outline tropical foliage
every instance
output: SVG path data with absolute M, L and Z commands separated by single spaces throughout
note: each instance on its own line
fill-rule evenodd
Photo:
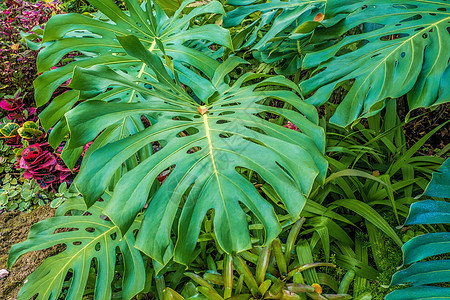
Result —
M 426 107 L 449 101 L 449 88 L 447 83 L 450 75 L 448 66 L 449 54 L 442 50 L 450 46 L 448 27 L 450 5 L 445 1 L 357 1 L 346 1 L 344 6 L 341 1 L 331 1 L 327 4 L 326 19 L 323 23 L 324 28 L 318 28 L 311 42 L 320 44 L 332 39 L 338 40 L 342 34 L 364 23 L 372 26 L 365 26 L 361 33 L 347 36 L 340 41 L 325 49 L 311 53 L 304 60 L 303 68 L 317 68 L 312 77 L 300 84 L 302 91 L 306 94 L 316 91 L 307 101 L 316 105 L 324 103 L 334 89 L 345 81 L 354 80 L 351 88 L 330 121 L 342 126 L 348 125 L 362 115 L 369 116 L 380 111 L 386 98 L 397 98 L 407 93 L 409 108 Z M 348 52 L 348 48 L 356 50 Z
M 391 285 L 402 284 L 408 284 L 412 286 L 395 291 L 389 294 L 385 299 L 409 299 L 445 297 L 450 291 L 448 287 L 430 285 L 432 284 L 448 282 L 450 269 L 449 261 L 448 259 L 424 261 L 424 259 L 450 253 L 450 234 L 447 227 L 441 225 L 445 232 L 434 232 L 421 235 L 410 240 L 404 244 L 402 248 L 404 255 L 404 265 L 411 265 L 411 266 L 394 274 Z M 450 222 L 450 203 L 444 201 L 428 200 L 412 203 L 405 225 L 426 224 L 444 224 L 448 225 Z M 438 172 L 433 173 L 433 177 L 425 192 L 425 196 L 430 196 L 450 199 L 449 180 L 450 180 L 449 173 L 450 160 L 446 160 Z
M 38 110 L 26 111 L 19 93 L 5 98 L 0 104 L 9 114 L 0 131 L 8 141 L 17 141 L 16 158 L 26 177 L 36 179 L 43 188 L 61 183 L 53 206 L 59 206 L 56 216 L 33 226 L 27 240 L 12 247 L 8 263 L 9 267 L 25 253 L 63 244 L 62 252 L 48 259 L 31 274 L 20 292 L 19 299 L 91 298 L 96 299 L 313 299 L 377 299 L 395 271 L 398 250 L 403 246 L 405 264 L 413 265 L 393 276 L 392 285 L 410 283 L 414 286 L 389 294 L 395 300 L 419 287 L 443 294 L 448 287 L 428 286 L 444 280 L 433 275 L 420 278 L 423 268 L 448 271 L 447 260 L 418 262 L 424 258 L 449 252 L 433 246 L 446 236 L 444 232 L 421 234 L 445 225 L 400 230 L 395 226 L 405 224 L 441 224 L 440 211 L 431 210 L 424 221 L 418 212 L 431 205 L 447 206 L 447 201 L 414 203 L 424 192 L 431 197 L 443 197 L 448 171 L 444 162 L 449 147 L 445 146 L 432 156 L 416 155 L 433 135 L 448 126 L 448 121 L 436 126 L 408 147 L 403 127 L 415 118 L 411 111 L 420 107 L 432 107 L 449 101 L 449 8 L 446 0 L 346 1 L 275 0 L 215 1 L 91 0 L 69 6 L 84 13 L 57 14 L 48 21 L 43 32 L 23 34 L 30 46 L 39 50 L 34 88 Z

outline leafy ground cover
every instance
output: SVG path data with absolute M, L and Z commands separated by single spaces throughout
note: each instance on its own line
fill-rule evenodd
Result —
M 450 44 L 447 1 L 307 1 L 303 0 L 189 1 L 83 1 L 6 1 L 0 5 L 2 23 L 0 57 L 2 64 L 0 95 L 0 221 L 2 225 L 0 266 L 2 299 L 62 299 L 384 299 L 413 299 L 445 295 L 449 289 L 448 244 L 448 182 L 449 81 L 448 48 Z

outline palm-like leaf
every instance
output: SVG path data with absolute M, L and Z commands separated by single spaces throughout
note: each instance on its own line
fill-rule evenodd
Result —
M 159 141 L 165 145 L 160 151 L 152 155 L 122 177 L 115 188 L 113 197 L 105 209 L 106 213 L 125 233 L 147 201 L 150 189 L 158 174 L 171 167 L 172 172 L 149 203 L 137 241 L 136 247 L 160 262 L 166 262 L 172 255 L 171 230 L 183 195 L 188 195 L 179 220 L 175 260 L 188 264 L 195 246 L 203 218 L 210 209 L 214 210 L 214 221 L 217 240 L 223 249 L 229 253 L 240 251 L 251 247 L 246 217 L 240 205 L 245 206 L 253 212 L 265 227 L 267 243 L 271 241 L 280 231 L 280 225 L 272 207 L 238 171 L 239 167 L 254 170 L 273 186 L 293 219 L 298 218 L 315 179 L 324 180 L 327 164 L 323 157 L 325 143 L 323 129 L 318 126 L 318 117 L 315 108 L 303 101 L 285 87 L 296 89 L 294 84 L 282 77 L 270 77 L 258 83 L 248 84 L 252 80 L 266 76 L 249 73 L 242 76 L 231 86 L 224 83 L 225 75 L 244 60 L 234 57 L 230 58 L 217 69 L 208 87 L 215 90 L 213 97 L 203 98 L 200 105 L 172 80 L 158 57 L 143 47 L 135 36 L 118 38 L 129 54 L 139 58 L 152 68 L 157 77 L 155 81 L 139 80 L 149 85 L 151 89 L 135 83 L 136 78 L 115 72 L 109 68 L 101 66 L 89 69 L 77 69 L 71 86 L 78 90 L 104 91 L 110 86 L 121 86 L 133 88 L 149 101 L 138 103 L 109 103 L 102 101 L 89 101 L 81 104 L 66 115 L 71 134 L 68 150 L 77 148 L 92 139 L 104 129 L 125 117 L 146 114 L 155 119 L 155 124 L 146 129 L 127 138 L 106 145 L 93 152 L 83 167 L 76 181 L 76 185 L 90 205 L 98 199 L 124 161 L 152 142 Z M 257 116 L 268 112 L 283 116 L 298 126 L 302 132 L 297 132 L 264 120 Z M 300 112 L 263 105 L 269 98 L 282 100 L 296 108 Z
M 22 255 L 30 251 L 40 250 L 60 244 L 64 244 L 68 247 L 62 252 L 45 260 L 27 279 L 19 294 L 19 299 L 29 299 L 38 294 L 37 299 L 57 299 L 68 274 L 72 273 L 70 284 L 67 294 L 67 299 L 81 299 L 84 293 L 86 284 L 90 273 L 91 263 L 95 264 L 96 273 L 95 290 L 95 299 L 111 299 L 112 294 L 111 285 L 115 274 L 116 264 L 116 248 L 120 249 L 123 258 L 124 268 L 122 283 L 122 291 L 123 299 L 130 299 L 144 288 L 145 280 L 145 270 L 144 263 L 141 253 L 134 247 L 135 241 L 133 229 L 122 237 L 118 227 L 111 222 L 101 218 L 102 212 L 106 202 L 98 202 L 87 210 L 84 201 L 80 198 L 74 199 L 65 203 L 58 209 L 56 216 L 33 225 L 26 241 L 13 246 L 11 250 L 8 263 L 9 267 Z M 66 212 L 73 211 L 87 211 L 90 215 L 81 215 L 65 216 Z M 131 229 L 138 228 L 140 221 L 135 221 Z M 74 230 L 70 231 L 64 230 L 69 228 Z
M 269 2 L 265 1 L 252 0 L 250 1 L 228 1 L 226 5 L 232 5 L 237 7 L 227 14 L 224 20 L 224 27 L 230 27 L 237 26 L 249 16 L 252 18 L 255 13 L 260 14 L 257 18 L 245 27 L 242 31 L 238 33 L 234 39 L 238 46 L 242 48 L 249 47 L 255 50 L 254 55 L 258 59 L 267 63 L 277 65 L 275 69 L 279 74 L 294 74 L 300 69 L 302 60 L 301 58 L 305 53 L 309 35 L 304 35 L 314 29 L 311 23 L 320 24 L 312 21 L 318 13 L 323 13 L 327 0 L 305 0 L 285 1 L 277 0 Z
M 408 93 L 408 101 L 410 109 L 440 104 L 450 100 L 450 91 L 448 82 L 450 78 L 449 57 L 450 38 L 448 30 L 450 19 L 450 4 L 445 0 L 427 1 L 422 0 L 406 1 L 392 1 L 388 0 L 362 1 L 345 1 L 345 5 L 338 1 L 332 2 L 327 6 L 326 15 L 329 19 L 324 26 L 336 25 L 315 32 L 315 42 L 338 38 L 347 31 L 363 23 L 381 24 L 378 29 L 360 34 L 347 36 L 343 40 L 324 50 L 308 54 L 303 61 L 304 68 L 317 68 L 311 79 L 301 82 L 301 89 L 306 95 L 315 92 L 307 101 L 315 105 L 319 105 L 325 102 L 336 87 L 345 81 L 354 80 L 353 85 L 331 119 L 331 122 L 341 125 L 349 124 L 361 116 L 368 116 L 377 112 L 384 106 L 382 100 L 390 97 L 395 98 Z M 341 50 L 356 44 L 358 48 L 354 51 L 346 53 Z
M 450 232 L 436 232 L 418 236 L 406 242 L 402 248 L 404 256 L 404 265 L 413 264 L 408 268 L 400 271 L 394 274 L 391 284 L 409 284 L 412 286 L 405 289 L 397 290 L 389 294 L 386 299 L 390 300 L 399 299 L 433 299 L 445 297 L 449 294 L 450 289 L 441 287 L 431 286 L 429 284 L 448 282 L 450 277 L 450 260 L 420 261 L 433 256 L 450 253 Z M 411 204 L 410 212 L 405 223 L 406 225 L 427 224 L 450 224 L 450 203 L 443 201 L 426 200 Z M 426 190 L 425 194 L 444 198 L 450 198 L 450 192 L 446 184 L 450 179 L 450 174 L 447 172 L 450 162 L 448 158 L 441 167 L 438 172 L 433 173 L 433 178 Z

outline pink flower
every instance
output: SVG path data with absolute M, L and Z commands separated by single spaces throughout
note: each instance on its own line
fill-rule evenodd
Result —
M 286 125 L 283 127 L 297 131 L 299 131 L 298 127 L 294 124 L 292 122 L 288 121 Z

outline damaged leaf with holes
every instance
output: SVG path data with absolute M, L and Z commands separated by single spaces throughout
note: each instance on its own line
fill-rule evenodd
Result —
M 323 181 L 328 164 L 323 156 L 325 145 L 324 131 L 318 124 L 318 117 L 316 109 L 302 100 L 294 91 L 298 91 L 296 85 L 281 76 L 270 77 L 251 73 L 244 74 L 231 85 L 224 83 L 228 73 L 245 61 L 237 57 L 231 57 L 218 67 L 207 88 L 216 90 L 213 96 L 195 99 L 173 80 L 158 57 L 143 46 L 135 36 L 118 38 L 129 54 L 140 59 L 152 68 L 157 77 L 155 81 L 139 80 L 153 87 L 148 89 L 134 83 L 135 79 L 103 66 L 87 69 L 76 68 L 72 88 L 83 90 L 98 90 L 112 85 L 130 87 L 151 101 L 139 103 L 109 103 L 102 101 L 89 101 L 81 104 L 65 115 L 71 134 L 67 150 L 79 147 L 125 116 L 131 116 L 144 114 L 151 116 L 155 121 L 149 128 L 123 139 L 100 147 L 90 155 L 75 182 L 78 189 L 84 196 L 88 205 L 92 205 L 104 192 L 124 161 L 135 154 L 143 147 L 156 141 L 165 146 L 122 176 L 115 187 L 113 196 L 103 211 L 124 233 L 128 231 L 137 215 L 146 205 L 152 185 L 160 173 L 169 168 L 171 172 L 157 192 L 149 201 L 136 242 L 136 247 L 160 263 L 165 263 L 173 256 L 178 263 L 189 264 L 196 244 L 204 216 L 210 211 L 214 211 L 214 225 L 216 238 L 221 248 L 228 253 L 239 252 L 251 248 L 251 241 L 244 207 L 257 217 L 264 227 L 266 236 L 266 243 L 270 243 L 279 233 L 281 229 L 278 218 L 271 204 L 261 196 L 253 185 L 239 173 L 240 167 L 253 170 L 272 186 L 279 195 L 292 220 L 297 220 L 315 180 Z M 298 132 L 265 120 L 260 116 L 268 112 L 288 119 L 299 128 Z M 270 99 L 280 100 L 293 106 L 295 110 L 269 106 Z M 172 243 L 171 234 L 174 223 L 178 223 L 178 233 L 176 246 Z M 178 218 L 177 213 L 184 195 L 186 199 Z
M 328 3 L 326 14 L 328 20 L 323 21 L 324 27 L 316 30 L 312 42 L 319 44 L 331 39 L 337 39 L 351 29 L 364 24 L 366 29 L 361 34 L 348 35 L 331 47 L 308 54 L 303 63 L 303 68 L 309 69 L 316 68 L 311 77 L 299 84 L 305 95 L 312 94 L 307 101 L 315 105 L 321 105 L 328 99 L 335 88 L 348 81 L 355 81 L 330 121 L 341 126 L 348 125 L 358 118 L 373 115 L 383 109 L 385 98 L 395 98 L 406 94 L 410 110 L 420 107 L 428 107 L 450 101 L 450 69 L 449 64 L 450 52 L 446 49 L 450 49 L 450 3 L 444 0 L 428 1 L 423 0 L 403 1 L 378 0 L 372 1 L 349 0 L 343 3 L 335 1 Z M 356 50 L 348 51 L 355 44 Z
M 183 9 L 194 0 L 184 1 L 173 16 L 168 17 L 158 4 L 151 0 L 146 1 L 130 0 L 123 1 L 128 11 L 122 11 L 113 0 L 89 0 L 100 12 L 94 15 L 66 14 L 57 15 L 50 19 L 44 32 L 42 48 L 38 57 L 38 72 L 45 72 L 34 81 L 36 102 L 39 107 L 49 102 L 55 90 L 71 78 L 75 67 L 89 68 L 98 65 L 107 66 L 127 76 L 134 77 L 136 83 L 141 79 L 149 79 L 155 76 L 150 67 L 141 61 L 127 54 L 116 38 L 132 34 L 137 36 L 146 49 L 166 58 L 167 67 L 178 70 L 179 80 L 190 87 L 199 96 L 211 95 L 214 91 L 205 87 L 206 80 L 200 74 L 212 77 L 218 62 L 199 51 L 184 45 L 189 41 L 201 39 L 232 48 L 231 39 L 228 31 L 214 24 L 208 24 L 201 26 L 191 26 L 195 20 L 207 14 L 218 15 L 224 13 L 222 5 L 217 0 L 193 9 L 187 14 L 182 14 Z M 56 148 L 69 132 L 64 116 L 79 100 L 94 100 L 112 102 L 139 102 L 149 100 L 143 98 L 130 87 L 122 86 L 110 86 L 107 92 L 91 90 L 81 94 L 75 91 L 66 92 L 52 100 L 40 115 L 43 127 L 47 130 L 53 126 L 49 141 Z M 145 128 L 140 117 L 123 117 L 114 128 L 103 134 L 103 144 L 135 133 Z M 71 169 L 81 155 L 82 147 L 70 152 L 66 151 L 62 157 Z M 78 53 L 73 62 L 51 70 L 71 50 Z M 151 148 L 141 150 L 142 160 L 150 154 Z M 137 164 L 133 160 L 127 163 L 131 168 Z M 193 71 L 191 67 L 197 68 L 198 72 Z M 92 146 L 97 147 L 97 143 Z
M 64 244 L 65 248 L 62 252 L 45 260 L 27 279 L 19 294 L 19 299 L 29 299 L 38 294 L 37 299 L 57 299 L 61 292 L 63 285 L 68 286 L 66 299 L 81 299 L 85 292 L 85 288 L 93 265 L 96 271 L 94 299 L 111 299 L 112 293 L 111 284 L 115 277 L 117 264 L 116 257 L 118 248 L 124 265 L 121 281 L 121 288 L 123 299 L 130 299 L 144 288 L 145 280 L 145 270 L 144 263 L 141 253 L 134 247 L 135 241 L 133 230 L 139 227 L 140 220 L 136 219 L 128 233 L 121 237 L 119 228 L 103 216 L 102 211 L 107 202 L 97 202 L 88 209 L 81 198 L 72 198 L 59 207 L 55 217 L 40 222 L 32 226 L 27 240 L 12 247 L 8 261 L 8 269 L 26 252 L 45 249 L 57 245 Z

